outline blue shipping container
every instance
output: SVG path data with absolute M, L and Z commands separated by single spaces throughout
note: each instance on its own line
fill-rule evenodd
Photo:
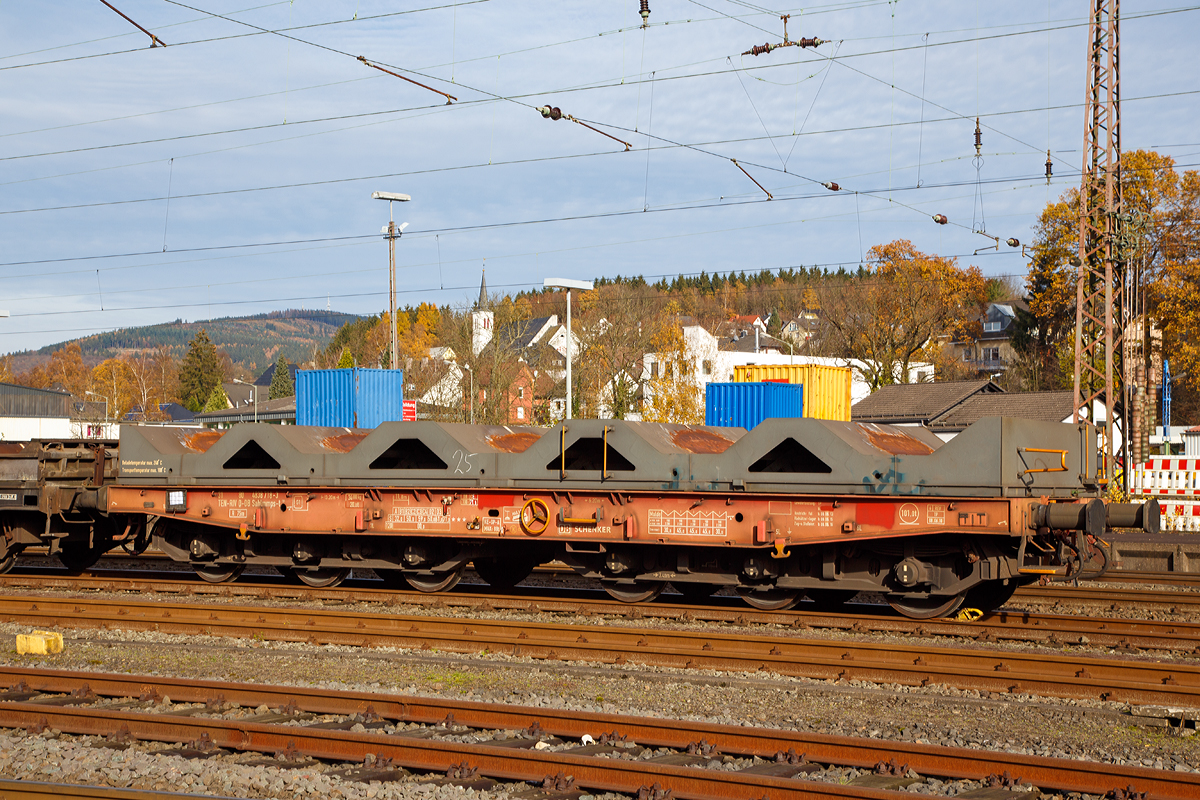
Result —
M 709 383 L 706 390 L 706 425 L 712 426 L 754 428 L 764 420 L 774 418 L 799 418 L 803 416 L 803 387 L 799 384 L 762 382 L 758 383 Z
M 403 370 L 353 369 L 301 370 L 296 373 L 296 421 L 298 425 L 373 428 L 386 421 L 402 421 L 403 395 Z

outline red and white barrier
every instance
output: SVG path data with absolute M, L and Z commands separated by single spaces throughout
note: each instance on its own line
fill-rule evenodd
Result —
M 1190 457 L 1155 457 L 1135 468 L 1131 478 L 1131 495 L 1157 498 L 1162 506 L 1162 529 L 1186 532 L 1200 532 L 1200 458 Z

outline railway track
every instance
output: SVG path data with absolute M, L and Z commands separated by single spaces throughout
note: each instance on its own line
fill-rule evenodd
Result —
M 16 780 L 0 780 L 0 798 L 7 800 L 61 800 L 65 798 L 72 800 L 185 800 L 195 800 L 196 795 L 162 791 L 127 789 L 97 786 L 80 786 L 67 784 Z M 222 800 L 221 796 L 210 795 L 208 800 Z
M 550 798 L 576 788 L 698 800 L 744 800 L 748 797 L 911 799 L 913 784 L 927 778 L 1019 783 L 1042 790 L 1102 795 L 1115 790 L 1143 792 L 1156 800 L 1192 799 L 1200 793 L 1200 774 L 968 749 L 696 722 L 345 691 L 138 676 L 36 670 L 0 667 L 0 727 L 53 728 L 70 734 L 181 743 L 200 748 L 246 751 L 358 763 L 360 774 L 385 763 L 429 773 L 452 773 L 441 781 L 470 785 L 479 778 L 541 782 Z M 828 766 L 851 767 L 889 774 L 863 775 L 844 786 L 815 779 Z M 476 743 L 448 742 L 445 736 L 470 732 L 490 732 Z M 1007 797 L 1010 793 L 993 789 L 959 797 Z M 724 755 L 743 760 L 736 772 L 722 766 Z M 228 713 L 267 706 L 266 713 Z M 317 715 L 338 717 L 330 722 L 314 719 Z M 600 740 L 584 744 L 584 735 Z
M 1163 607 L 1192 612 L 1200 612 L 1200 573 L 1156 573 L 1113 571 L 1100 580 L 1110 583 L 1177 586 L 1185 591 L 1142 588 L 1122 588 L 1077 586 L 1064 582 L 1020 587 L 1014 597 L 1042 602 Z M 141 569 L 114 568 L 98 566 L 80 576 L 70 574 L 59 566 L 57 558 L 35 553 L 23 556 L 23 563 L 11 573 L 0 577 L 0 586 L 29 586 L 18 578 L 37 576 L 57 588 L 65 588 L 70 582 L 101 576 L 112 579 L 189 581 L 198 585 L 202 583 L 185 570 Z M 106 558 L 109 563 L 137 561 L 154 564 L 171 563 L 163 554 L 143 554 L 135 558 L 116 554 Z M 575 578 L 575 573 L 567 567 L 545 565 L 535 570 L 535 574 L 546 577 Z M 284 584 L 282 577 L 246 575 L 240 581 L 222 586 L 240 587 L 252 582 Z M 342 585 L 356 589 L 371 589 L 375 583 L 369 579 L 351 579 Z M 455 592 L 462 593 L 467 587 L 460 585 Z
M 633 606 L 613 600 L 603 593 L 563 589 L 539 589 L 519 595 L 494 594 L 484 586 L 464 587 L 452 594 L 431 594 L 375 588 L 373 581 L 352 582 L 327 590 L 285 584 L 282 579 L 215 585 L 166 573 L 166 578 L 110 577 L 97 574 L 73 577 L 20 575 L 0 576 L 0 587 L 15 589 L 59 589 L 107 592 L 130 592 L 207 597 L 311 601 L 327 603 L 386 603 L 455 609 L 520 611 L 698 622 L 777 625 L 864 634 L 910 634 L 968 639 L 983 643 L 1001 641 L 1033 643 L 1055 646 L 1082 643 L 1125 650 L 1194 651 L 1200 656 L 1200 623 L 1098 618 L 1001 610 L 971 623 L 954 620 L 910 620 L 878 605 L 854 604 L 837 611 L 800 609 L 778 612 L 755 610 L 731 598 L 713 598 L 703 605 L 670 602 L 671 595 L 661 596 L 658 602 Z
M 545 623 L 475 618 L 469 619 L 393 614 L 370 614 L 350 609 L 285 609 L 270 607 L 73 598 L 0 596 L 0 619 L 43 627 L 134 630 L 186 635 L 207 635 L 264 640 L 469 653 L 489 652 L 550 661 L 576 661 L 617 665 L 629 663 L 685 669 L 761 672 L 819 680 L 849 680 L 918 686 L 937 684 L 997 693 L 1043 695 L 1191 708 L 1200 707 L 1200 665 L 1084 656 L 1063 652 L 996 651 L 992 649 L 864 642 L 786 636 Z
M 1118 608 L 1125 606 L 1145 606 L 1164 607 L 1193 612 L 1200 611 L 1200 592 L 1193 592 L 1173 590 L 1098 588 L 1051 584 L 1046 586 L 1035 585 L 1023 587 L 1014 595 L 1019 598 L 1047 602 L 1108 605 Z

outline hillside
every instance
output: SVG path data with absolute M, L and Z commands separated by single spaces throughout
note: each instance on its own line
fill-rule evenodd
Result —
M 13 354 L 13 372 L 20 374 L 47 360 L 49 355 L 72 341 L 79 341 L 86 364 L 92 365 L 119 354 L 167 346 L 178 359 L 184 355 L 189 341 L 203 328 L 217 347 L 227 352 L 235 363 L 254 373 L 260 372 L 278 359 L 280 352 L 292 361 L 303 363 L 311 360 L 314 350 L 325 347 L 342 325 L 358 317 L 354 315 L 328 311 L 287 310 L 257 315 L 185 322 L 178 320 L 170 323 L 121 329 L 53 344 L 37 350 Z

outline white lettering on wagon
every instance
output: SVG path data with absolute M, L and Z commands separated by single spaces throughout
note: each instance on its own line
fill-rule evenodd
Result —
M 648 536 L 704 536 L 725 537 L 728 532 L 729 513 L 721 511 L 710 511 L 696 510 L 672 511 L 661 509 L 651 509 L 648 513 Z
M 450 518 L 445 515 L 440 507 L 417 506 L 413 507 L 397 507 L 391 508 L 385 522 L 386 530 L 409 531 L 450 531 L 451 527 Z
M 121 470 L 123 474 L 132 475 L 161 474 L 166 473 L 166 468 L 162 459 L 144 460 L 122 459 L 121 464 Z
M 832 509 L 822 509 L 819 502 L 797 502 L 792 504 L 792 521 L 794 526 L 799 529 L 808 528 L 831 528 L 835 527 L 834 516 Z M 772 507 L 776 504 L 772 503 Z

